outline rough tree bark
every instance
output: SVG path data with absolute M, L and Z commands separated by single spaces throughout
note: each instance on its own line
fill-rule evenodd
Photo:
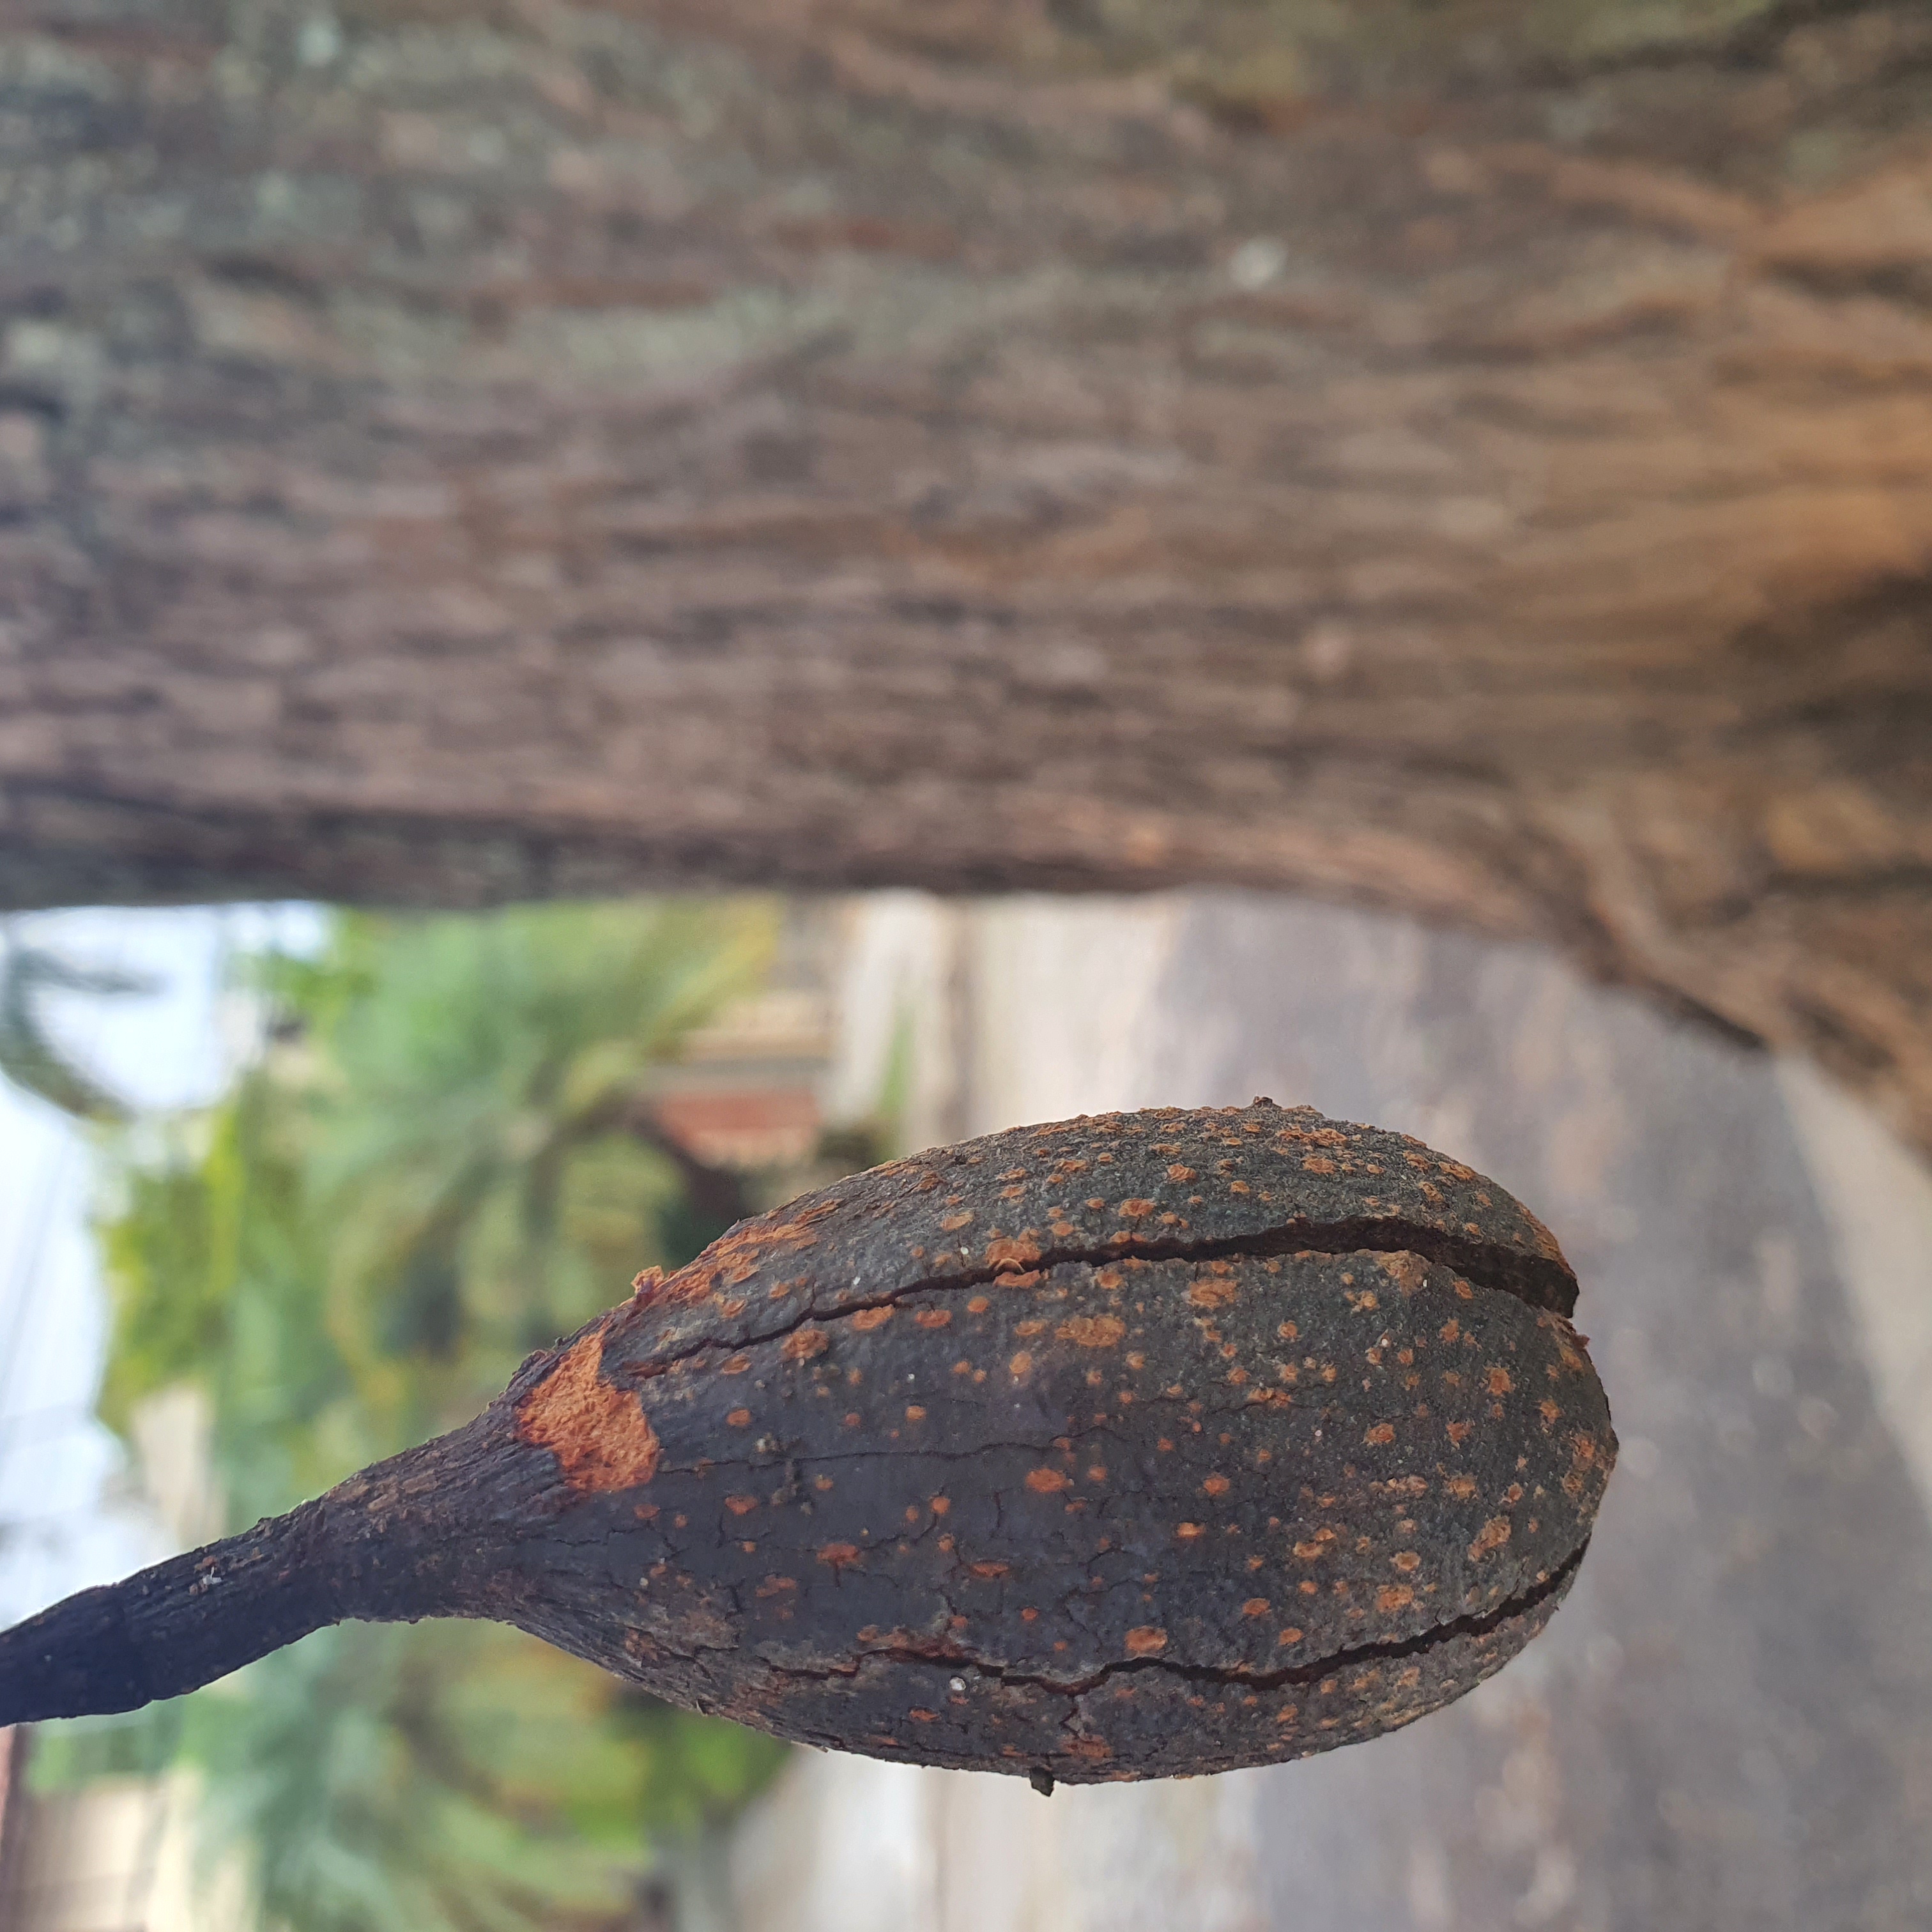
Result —
M 1214 8 L 1185 0 L 724 0 L 579 10 L 544 0 L 7 0 L 1 8 L 0 903 L 279 893 L 452 903 L 681 881 L 1090 889 L 1215 878 L 1337 895 L 1563 945 L 1594 968 L 1753 1036 L 1810 1051 L 1932 1147 L 1932 20 L 1920 6 L 1577 0 Z

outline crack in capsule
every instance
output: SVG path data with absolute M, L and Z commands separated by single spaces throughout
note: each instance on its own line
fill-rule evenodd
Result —
M 874 1657 L 901 1664 L 942 1664 L 950 1670 L 967 1671 L 1000 1684 L 1023 1686 L 1078 1699 L 1118 1676 L 1158 1671 L 1190 1682 L 1265 1690 L 1314 1682 L 1348 1670 L 1426 1654 L 1445 1641 L 1462 1637 L 1481 1637 L 1562 1594 L 1576 1573 L 1588 1547 L 1588 1540 L 1540 1582 L 1486 1611 L 1445 1621 L 1408 1638 L 1386 1640 L 1345 1649 L 1309 1662 L 1262 1672 L 1237 1666 L 1191 1665 L 1160 1656 L 1112 1660 L 1079 1678 L 1063 1679 L 964 1657 L 936 1658 L 904 1646 L 869 1647 L 849 1666 L 827 1666 L 820 1670 L 766 1662 L 781 1674 L 820 1682 L 856 1677 Z
M 1124 1261 L 1258 1259 L 1295 1254 L 1412 1253 L 1430 1262 L 1450 1268 L 1482 1289 L 1509 1294 L 1531 1308 L 1568 1320 L 1574 1306 L 1577 1285 L 1562 1264 L 1483 1241 L 1465 1239 L 1390 1216 L 1316 1224 L 1298 1218 L 1264 1232 L 1190 1241 L 1132 1235 L 1124 1240 L 1042 1250 L 1024 1271 L 1005 1265 L 981 1268 L 962 1274 L 929 1276 L 822 1312 L 814 1299 L 778 1326 L 737 1336 L 702 1336 L 668 1353 L 611 1365 L 608 1372 L 632 1382 L 650 1381 L 706 1353 L 744 1351 L 784 1339 L 813 1322 L 836 1322 L 926 1293 L 947 1293 L 990 1286 L 1016 1272 L 1042 1273 L 1070 1264 L 1102 1266 Z M 514 1399 L 539 1364 L 544 1369 L 568 1349 L 568 1342 L 558 1350 L 525 1362 L 509 1392 Z M 628 1306 L 615 1312 L 619 1325 L 644 1311 Z

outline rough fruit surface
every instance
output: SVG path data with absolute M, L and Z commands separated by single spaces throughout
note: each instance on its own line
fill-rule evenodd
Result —
M 542 1500 L 501 1547 L 493 1611 L 677 1700 L 801 1740 L 923 1762 L 1048 1774 L 1070 1781 L 1214 1771 L 1305 1754 L 1391 1729 L 1448 1701 L 1496 1670 L 1540 1630 L 1576 1573 L 1616 1453 L 1604 1394 L 1568 1318 L 1576 1284 L 1548 1232 L 1499 1187 L 1408 1138 L 1260 1102 L 1249 1108 L 1105 1116 L 1012 1131 L 875 1169 L 748 1223 L 521 1373 L 501 1407 L 524 1458 L 541 1458 Z

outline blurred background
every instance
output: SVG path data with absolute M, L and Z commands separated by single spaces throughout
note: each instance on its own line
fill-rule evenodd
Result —
M 674 1710 L 494 1627 L 344 1627 L 133 1717 L 0 1734 L 0 1928 L 14 1932 L 1273 1932 L 1924 1928 L 1932 1902 L 1932 12 L 1907 0 L 0 0 L 0 1622 L 256 1519 L 475 1412 L 519 1360 L 751 1211 L 895 1153 L 1082 1110 L 1278 1099 L 1414 1132 L 1520 1194 L 1566 1247 L 1624 1445 L 1592 1554 L 1550 1631 L 1489 1685 L 1411 1730 L 1327 1758 L 1210 1780 L 1061 1791 L 800 1750 Z

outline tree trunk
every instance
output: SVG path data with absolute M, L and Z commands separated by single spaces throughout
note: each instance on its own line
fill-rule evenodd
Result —
M 208 0 L 51 0 L 4 11 L 0 404 L 0 903 L 283 894 L 453 904 L 677 883 L 1081 889 L 1219 879 L 1341 896 L 1562 945 L 1592 968 L 1755 1038 L 1808 1050 L 1932 1147 L 1932 154 L 1922 101 L 1932 20 L 1917 5 L 1360 0 L 1340 26 L 1292 4 L 736 0 L 582 11 L 542 0 L 362 0 L 349 11 Z

